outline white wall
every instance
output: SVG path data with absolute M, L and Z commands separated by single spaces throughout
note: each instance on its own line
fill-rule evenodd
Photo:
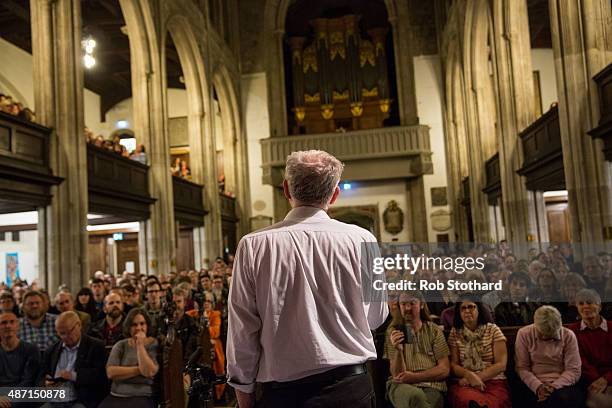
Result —
M 34 231 L 20 231 L 19 242 L 12 242 L 12 233 L 5 233 L 5 241 L 0 241 L 0 277 L 1 281 L 6 282 L 6 255 L 10 253 L 18 253 L 18 265 L 21 279 L 26 279 L 29 283 L 34 279 L 38 279 L 38 233 L 35 229 Z
M 387 181 L 351 182 L 351 190 L 342 190 L 333 208 L 349 206 L 374 205 L 378 207 L 380 238 L 381 242 L 392 242 L 392 238 L 397 238 L 399 242 L 407 242 L 409 238 L 408 223 L 408 203 L 406 191 L 406 182 L 402 180 L 391 180 Z M 387 205 L 392 200 L 397 201 L 399 207 L 404 213 L 404 228 L 398 235 L 392 235 L 384 230 L 383 215 Z
M 186 117 L 188 114 L 188 102 L 187 93 L 185 89 L 180 89 L 170 88 L 167 90 L 168 106 L 168 118 L 181 117 Z
M 249 183 L 251 199 L 251 210 L 253 216 L 261 215 L 273 217 L 273 186 L 262 185 L 261 150 L 260 140 L 270 137 L 269 115 L 268 110 L 266 82 L 266 78 L 264 73 L 258 73 L 256 74 L 242 76 L 241 87 L 242 103 L 245 127 L 247 136 L 249 168 Z M 258 210 L 252 205 L 259 201 L 265 202 L 265 208 Z
M 35 110 L 34 104 L 33 71 L 32 56 L 28 53 L 0 38 L 0 53 L 2 61 L 0 64 L 0 92 L 12 96 L 14 101 L 20 102 L 31 109 Z
M 417 107 L 420 123 L 430 126 L 430 139 L 433 167 L 433 174 L 424 176 L 425 195 L 427 211 L 428 237 L 430 242 L 436 242 L 436 234 L 449 234 L 449 239 L 454 240 L 454 233 L 452 228 L 448 231 L 440 232 L 432 230 L 430 217 L 432 212 L 442 209 L 450 210 L 450 206 L 431 206 L 431 187 L 447 187 L 447 177 L 442 110 L 443 91 L 441 67 L 439 56 L 435 55 L 413 57 L 414 65 Z
M 551 103 L 558 102 L 553 51 L 552 49 L 531 49 L 532 63 L 532 70 L 540 72 L 540 79 L 542 103 L 542 112 L 544 113 L 549 110 Z
M 33 62 L 32 55 L 24 51 L 10 43 L 0 38 L 0 54 L 2 57 L 2 61 L 10 61 L 10 63 L 4 63 L 0 64 L 0 92 L 13 96 L 13 100 L 23 103 L 27 107 L 35 111 L 34 100 L 33 71 Z M 106 126 L 100 123 L 100 96 L 93 92 L 86 89 L 84 91 L 84 105 L 85 125 L 97 134 L 101 133 L 104 134 L 107 130 Z

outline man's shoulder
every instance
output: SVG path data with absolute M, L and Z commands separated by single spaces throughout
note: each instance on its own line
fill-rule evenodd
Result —
M 357 225 L 345 223 L 331 218 L 329 219 L 321 219 L 317 220 L 316 226 L 306 223 L 302 224 L 285 220 L 279 222 L 267 227 L 250 233 L 244 236 L 241 240 L 248 241 L 255 241 L 261 239 L 267 239 L 272 235 L 283 233 L 288 233 L 296 231 L 301 231 L 320 232 L 345 234 L 357 240 L 358 239 L 364 242 L 377 242 L 376 237 L 369 231 Z
M 535 327 L 534 324 L 529 324 L 529 325 L 521 327 L 517 332 L 517 337 L 525 338 L 531 335 L 535 331 Z
M 39 350 L 37 345 L 26 341 L 20 340 L 19 349 L 23 354 L 38 354 Z
M 81 340 L 81 344 L 86 347 L 94 349 L 99 349 L 104 350 L 105 346 L 103 341 L 99 339 L 86 334 L 82 334 Z

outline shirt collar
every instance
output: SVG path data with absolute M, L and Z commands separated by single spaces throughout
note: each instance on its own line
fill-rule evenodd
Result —
M 62 344 L 62 349 L 65 349 L 69 351 L 77 351 L 80 345 L 80 341 L 81 341 L 80 339 L 79 341 L 75 346 L 71 347 L 67 346 L 63 341 Z
M 600 316 L 601 320 L 601 322 L 599 326 L 597 327 L 599 328 L 606 332 L 608 331 L 608 327 L 606 319 Z M 588 329 L 588 327 L 584 321 L 585 320 L 581 320 L 580 328 L 580 332 L 581 331 Z
M 329 215 L 328 215 L 324 209 L 318 207 L 306 206 L 302 206 L 291 209 L 285 218 L 286 221 L 304 219 L 308 218 L 323 219 L 330 219 Z

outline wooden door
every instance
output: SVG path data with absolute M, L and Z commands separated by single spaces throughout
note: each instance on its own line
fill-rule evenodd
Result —
M 94 236 L 90 235 L 89 238 L 88 251 L 88 255 L 89 273 L 91 276 L 95 272 L 99 270 L 105 273 L 109 273 L 108 255 L 107 246 L 107 236 Z
M 570 242 L 570 227 L 569 212 L 567 203 L 554 203 L 546 206 L 547 223 L 549 234 L 549 241 L 557 243 L 566 242 Z
M 193 228 L 180 228 L 179 233 L 177 247 L 177 255 L 176 266 L 178 271 L 194 269 L 195 267 L 193 232 Z
M 124 240 L 114 241 L 117 249 L 117 273 L 120 275 L 126 268 L 126 264 L 129 262 L 133 262 L 134 268 L 134 273 L 139 275 L 139 260 L 138 243 L 137 234 L 133 236 L 124 235 Z

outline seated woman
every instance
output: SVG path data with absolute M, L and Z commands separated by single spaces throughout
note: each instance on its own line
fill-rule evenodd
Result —
M 580 378 L 581 370 L 581 361 L 576 337 L 572 331 L 562 326 L 560 312 L 552 306 L 546 305 L 537 309 L 534 315 L 534 324 L 521 328 L 517 333 L 515 344 L 516 371 L 520 378 L 532 392 L 526 402 L 528 407 L 548 408 L 561 407 L 584 407 L 585 397 L 583 390 L 577 384 Z
M 454 376 L 459 378 L 458 382 L 451 384 L 449 388 L 449 400 L 452 408 L 472 408 L 476 407 L 505 408 L 511 406 L 507 382 L 504 373 L 507 361 L 506 340 L 498 326 L 485 320 L 482 303 L 478 302 L 476 298 L 470 295 L 464 295 L 455 305 L 454 323 L 449 336 L 448 341 L 451 354 L 451 370 Z
M 213 309 L 213 297 L 212 293 L 205 293 L 204 306 L 204 312 L 208 320 L 209 324 L 210 341 L 214 347 L 215 357 L 212 363 L 212 368 L 217 376 L 225 374 L 225 357 L 222 342 L 220 338 L 221 332 L 221 312 Z M 223 395 L 225 385 L 215 385 L 215 397 L 220 400 Z
M 153 397 L 153 378 L 159 369 L 156 361 L 157 341 L 149 335 L 151 325 L 149 316 L 144 309 L 134 308 L 127 315 L 123 327 L 125 339 L 118 341 L 113 347 L 107 362 L 106 370 L 108 378 L 112 380 L 111 394 L 101 403 L 100 408 L 118 408 L 128 406 L 132 408 L 150 408 L 154 406 Z
M 612 353 L 612 330 L 612 321 L 607 321 L 600 315 L 601 309 L 601 298 L 595 290 L 589 289 L 583 289 L 576 294 L 575 302 L 582 320 L 568 327 L 575 333 L 578 342 L 582 365 L 582 377 L 588 388 L 588 400 L 592 402 L 591 406 L 612 406 Z

